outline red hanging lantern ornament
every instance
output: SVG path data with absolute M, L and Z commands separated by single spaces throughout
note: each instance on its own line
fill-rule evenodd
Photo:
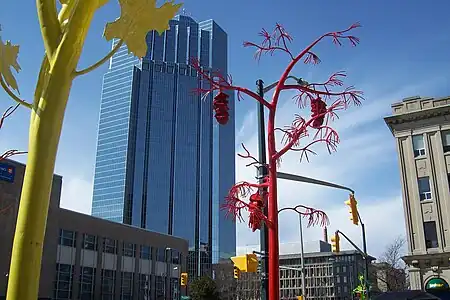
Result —
M 268 184 L 268 177 L 265 182 L 260 184 L 254 184 L 246 182 L 241 182 L 234 185 L 230 190 L 225 202 L 221 208 L 227 211 L 226 215 L 231 216 L 233 220 L 243 221 L 242 210 L 248 211 L 249 215 L 248 225 L 252 230 L 253 232 L 261 228 L 263 221 L 270 228 L 271 224 L 268 220 L 263 211 L 264 205 L 263 199 L 268 196 L 266 191 L 262 198 L 259 189 L 261 188 L 267 188 Z M 248 203 L 243 199 L 249 196 Z M 255 193 L 253 189 L 258 189 Z
M 311 126 L 314 128 L 319 128 L 323 125 L 326 112 L 327 112 L 327 107 L 326 103 L 322 100 L 320 96 L 319 96 L 315 99 L 311 100 L 311 118 L 313 118 L 314 119 Z
M 249 226 L 252 230 L 254 232 L 260 228 L 262 224 L 264 217 L 263 213 L 264 203 L 262 199 L 261 195 L 258 191 L 249 197 L 248 212 L 249 210 L 249 219 L 248 224 Z
M 215 113 L 215 116 L 214 116 L 219 124 L 224 125 L 228 123 L 229 119 L 229 113 L 228 100 L 229 96 L 225 93 L 221 91 L 214 97 L 213 104 L 213 109 Z

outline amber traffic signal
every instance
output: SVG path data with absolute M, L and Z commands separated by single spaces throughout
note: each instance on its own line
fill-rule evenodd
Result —
M 239 279 L 240 277 L 240 271 L 238 267 L 234 266 L 234 272 L 233 270 L 234 274 L 234 278 L 236 279 Z
M 338 232 L 335 232 L 333 236 L 332 235 L 331 240 L 332 252 L 336 252 L 336 253 L 340 252 L 340 238 L 338 234 Z
M 350 220 L 352 220 L 352 221 L 354 225 L 358 225 L 359 223 L 358 211 L 357 206 L 357 202 L 353 194 L 350 194 L 349 199 L 350 200 L 345 201 L 345 204 L 349 206 Z
M 257 272 L 258 268 L 258 259 L 256 254 L 248 254 L 239 256 L 234 257 L 230 257 L 233 262 L 235 267 L 236 267 L 242 272 L 246 272 L 253 273 Z
M 181 286 L 186 286 L 187 284 L 188 277 L 188 273 L 181 273 L 180 280 Z

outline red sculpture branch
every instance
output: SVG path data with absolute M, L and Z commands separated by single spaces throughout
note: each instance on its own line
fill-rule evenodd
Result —
M 227 217 L 231 216 L 233 220 L 237 220 L 241 222 L 244 220 L 242 215 L 243 211 L 247 211 L 249 214 L 248 226 L 254 231 L 260 228 L 263 222 L 270 226 L 270 222 L 263 212 L 264 202 L 258 190 L 255 193 L 254 189 L 268 188 L 269 184 L 268 179 L 263 184 L 255 184 L 244 181 L 236 184 L 231 188 L 226 198 L 226 202 L 221 208 L 227 211 Z M 247 196 L 249 198 L 248 203 L 246 200 Z M 268 195 L 262 195 L 265 197 Z
M 17 104 L 16 106 L 12 106 L 7 109 L 0 118 L 0 129 L 3 127 L 5 120 L 13 114 L 18 108 L 21 104 Z M 9 150 L 0 155 L 0 161 L 1 161 L 15 155 L 26 154 L 27 152 L 16 150 Z
M 328 217 L 324 211 L 315 209 L 313 208 L 302 205 L 298 205 L 294 207 L 286 207 L 282 209 L 281 209 L 277 212 L 280 213 L 283 211 L 288 210 L 296 211 L 295 212 L 306 218 L 308 218 L 308 227 L 318 225 L 322 227 L 329 225 L 329 221 Z
M 272 55 L 277 51 L 281 51 L 287 53 L 292 60 L 294 57 L 287 45 L 293 40 L 291 36 L 287 33 L 283 26 L 277 23 L 274 30 L 273 30 L 272 34 L 269 33 L 263 28 L 259 34 L 259 35 L 263 37 L 263 41 L 259 45 L 255 43 L 247 41 L 243 43 L 243 47 L 253 47 L 257 48 L 255 55 L 255 59 L 260 60 L 262 54 L 268 53 Z
M 223 92 L 224 91 L 237 91 L 238 100 L 244 99 L 243 98 L 242 94 L 245 94 L 250 97 L 261 103 L 266 107 L 270 109 L 271 108 L 271 104 L 254 92 L 246 88 L 241 87 L 233 85 L 233 81 L 231 75 L 229 75 L 225 78 L 219 71 L 215 71 L 211 72 L 211 76 L 209 71 L 204 69 L 200 64 L 197 58 L 193 58 L 191 61 L 191 65 L 199 74 L 201 78 L 209 84 L 209 87 L 205 88 L 197 88 L 196 92 L 203 94 L 204 97 L 215 91 Z

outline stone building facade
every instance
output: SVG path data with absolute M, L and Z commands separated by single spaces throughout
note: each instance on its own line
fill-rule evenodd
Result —
M 400 102 L 392 104 L 392 115 L 384 119 L 395 138 L 397 148 L 400 171 L 403 203 L 408 245 L 408 252 L 404 259 L 409 268 L 409 274 L 411 289 L 427 290 L 436 289 L 448 290 L 448 284 L 450 277 L 450 174 L 450 97 L 438 98 L 425 98 L 417 96 L 404 99 Z M 434 284 L 437 280 L 442 283 Z

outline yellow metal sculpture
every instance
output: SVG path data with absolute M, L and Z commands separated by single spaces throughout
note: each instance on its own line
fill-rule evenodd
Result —
M 27 102 L 19 98 L 14 92 L 19 90 L 10 68 L 20 71 L 20 67 L 17 61 L 19 46 L 13 45 L 8 41 L 4 43 L 0 40 L 0 84 L 12 99 L 31 110 L 28 157 L 27 166 L 22 191 L 13 246 L 7 295 L 7 300 L 34 300 L 38 298 L 39 282 L 43 244 L 56 156 L 66 107 L 73 80 L 78 76 L 93 70 L 109 59 L 125 43 L 131 53 L 142 58 L 146 53 L 147 47 L 145 37 L 148 31 L 155 30 L 161 33 L 169 28 L 169 20 L 173 18 L 181 5 L 168 2 L 158 8 L 155 0 L 119 0 L 122 15 L 114 22 L 107 24 L 105 30 L 105 38 L 109 40 L 116 37 L 119 41 L 109 54 L 93 65 L 83 70 L 76 70 L 88 30 L 95 12 L 110 0 L 60 0 L 61 8 L 58 14 L 56 0 L 36 0 L 38 16 L 45 48 L 45 52 L 38 79 L 33 101 Z

